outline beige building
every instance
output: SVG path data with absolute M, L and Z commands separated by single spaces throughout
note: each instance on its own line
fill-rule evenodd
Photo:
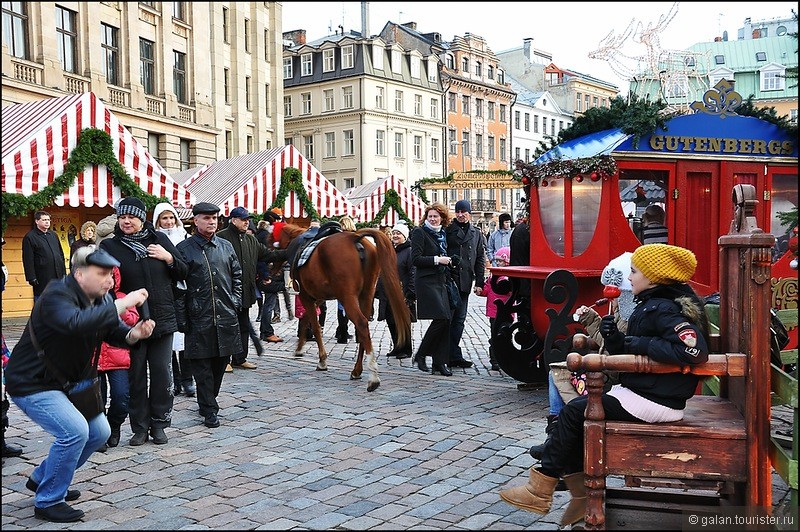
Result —
M 283 85 L 280 76 L 282 49 L 282 10 L 280 2 L 3 2 L 2 106 L 77 93 L 94 92 L 170 173 L 230 157 L 271 148 L 283 142 L 283 109 L 274 103 L 283 99 Z

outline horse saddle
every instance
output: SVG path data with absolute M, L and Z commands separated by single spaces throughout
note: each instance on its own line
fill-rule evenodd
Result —
M 329 236 L 336 233 L 342 232 L 341 224 L 336 221 L 328 221 L 321 225 L 319 230 L 313 240 L 316 241 L 320 240 L 325 237 Z

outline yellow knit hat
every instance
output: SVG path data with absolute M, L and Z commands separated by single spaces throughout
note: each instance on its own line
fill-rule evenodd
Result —
M 658 284 L 668 284 L 683 283 L 689 280 L 694 274 L 697 264 L 695 254 L 689 250 L 680 247 L 664 244 L 648 244 L 637 248 L 631 258 L 631 263 L 653 283 Z

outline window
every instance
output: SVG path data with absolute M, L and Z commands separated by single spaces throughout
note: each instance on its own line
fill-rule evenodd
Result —
M 355 179 L 353 178 L 345 178 L 343 179 L 344 187 L 342 190 L 346 190 L 355 186 Z
M 495 146 L 496 141 L 494 136 L 489 136 L 488 139 L 488 159 L 493 161 L 496 157 L 496 153 Z
M 454 69 L 454 56 L 451 54 L 447 54 L 445 58 L 445 64 L 446 68 L 450 69 Z
M 520 130 L 520 111 L 514 111 L 514 129 Z
M 254 152 L 255 151 L 254 144 L 254 137 L 251 135 L 247 135 L 246 138 L 246 145 L 247 153 L 249 154 Z
M 524 115 L 524 130 L 526 131 L 530 131 L 530 114 L 526 112 Z
M 186 139 L 180 139 L 180 171 L 188 170 L 191 166 L 190 155 L 190 141 Z
M 483 135 L 481 134 L 476 134 L 476 157 L 479 158 L 483 158 Z
M 402 73 L 402 65 L 401 60 L 402 56 L 399 50 L 392 50 L 391 62 L 392 62 L 391 68 L 393 73 L 398 73 L 398 74 Z
M 506 117 L 506 105 L 504 104 L 500 104 L 500 122 L 502 123 L 506 123 L 507 118 Z
M 77 47 L 76 13 L 60 6 L 56 6 L 56 26 L 58 45 L 59 58 L 64 71 L 73 73 L 77 73 L 77 61 L 76 57 Z
M 453 93 L 449 93 L 448 96 L 448 111 L 451 112 L 455 112 L 456 110 L 456 95 Z
M 381 47 L 376 44 L 374 44 L 372 48 L 373 60 L 373 67 L 377 70 L 384 70 L 384 51 Z
M 476 114 L 475 112 L 476 117 L 483 117 L 483 104 L 484 100 L 482 99 L 476 99 L 476 106 L 475 104 L 476 110 Z
M 431 140 L 431 153 L 430 159 L 432 163 L 438 163 L 439 161 L 440 144 L 439 139 L 433 138 Z
M 10 54 L 14 57 L 28 59 L 28 18 L 26 10 L 28 2 L 2 2 L 2 27 L 3 41 L 7 46 Z
M 410 69 L 411 77 L 415 79 L 419 79 L 421 70 L 421 62 L 419 57 L 412 55 L 410 59 Z
M 551 119 L 550 126 L 551 135 L 554 136 L 556 135 L 555 126 L 556 128 L 556 121 L 555 119 Z
M 251 52 L 250 51 L 250 40 L 251 36 L 250 31 L 250 20 L 246 18 L 244 20 L 244 48 L 247 53 Z
M 156 133 L 148 133 L 147 140 L 147 150 L 154 158 L 159 159 L 159 135 Z
M 466 95 L 462 95 L 462 114 L 467 115 L 471 114 L 470 113 L 470 96 Z
M 351 109 L 354 107 L 353 98 L 353 86 L 347 86 L 342 88 L 343 106 L 342 104 L 343 109 Z
M 334 89 L 323 89 L 324 107 L 324 111 L 328 112 L 334 110 Z
M 521 148 L 517 147 L 515 149 L 515 161 L 517 160 L 521 160 Z
M 456 155 L 457 151 L 458 143 L 456 139 L 456 132 L 452 129 L 448 129 L 448 141 L 449 149 L 448 153 L 451 155 Z
M 487 109 L 488 119 L 491 120 L 495 120 L 495 102 L 491 101 L 487 103 Z
M 376 108 L 381 109 L 385 109 L 385 91 L 384 87 L 377 87 L 376 92 Z
M 539 117 L 538 115 L 534 115 L 533 118 L 533 129 L 534 133 L 539 133 Z
M 482 63 L 478 61 L 476 61 L 475 66 L 475 74 L 476 76 L 481 77 L 482 75 Z
M 468 72 L 469 70 L 469 60 L 467 57 L 463 57 L 462 60 L 462 65 L 461 70 L 464 72 Z
M 780 71 L 765 71 L 761 72 L 761 90 L 765 91 L 778 90 L 784 90 L 785 70 Z
M 497 77 L 496 79 L 499 84 L 505 84 L 504 70 L 497 69 Z
M 140 38 L 140 81 L 144 89 L 144 93 L 152 95 L 155 94 L 155 74 L 154 51 L 154 42 Z
M 564 128 L 564 122 L 561 120 L 559 120 L 559 132 L 563 130 Z
M 182 21 L 186 21 L 185 10 L 185 2 L 172 2 L 172 18 Z
M 530 158 L 530 150 L 531 149 L 527 148 L 525 150 L 525 157 L 524 161 L 526 162 L 529 162 Z
M 301 54 L 301 76 L 308 76 L 312 75 L 312 53 Z
M 414 153 L 414 160 L 422 160 L 422 136 L 416 135 L 414 137 L 413 151 Z
M 264 113 L 267 117 L 271 116 L 271 101 L 272 97 L 270 91 L 270 86 L 267 82 L 265 85 L 265 101 L 263 109 Z
M 716 55 L 715 54 L 714 59 L 715 64 L 720 65 L 725 64 L 725 59 L 724 55 Z
M 229 9 L 226 7 L 222 7 L 222 27 L 223 39 L 225 43 L 230 43 L 229 36 Z
M 343 130 L 343 156 L 350 156 L 354 155 L 354 130 L 350 129 L 351 130 Z
M 313 160 L 314 156 L 314 144 L 312 135 L 303 135 L 303 152 L 305 157 L 310 160 Z
M 494 66 L 492 65 L 488 65 L 487 68 L 487 77 L 488 79 L 493 80 L 494 78 Z
M 470 155 L 469 132 L 462 132 L 462 153 L 464 156 L 469 157 Z
M 430 103 L 430 108 L 431 118 L 436 119 L 438 118 L 438 112 L 439 100 L 436 98 L 431 98 Z
M 547 117 L 542 117 L 542 133 L 545 135 L 547 135 Z
M 286 137 L 284 140 L 284 145 L 293 145 L 293 139 L 290 137 Z
M 291 79 L 293 76 L 293 65 L 291 56 L 283 59 L 283 79 Z
M 599 105 L 599 100 L 597 96 L 594 96 L 593 99 L 593 107 L 598 107 Z
M 118 29 L 107 24 L 101 23 L 101 45 L 104 57 L 103 66 L 106 82 L 111 85 L 119 85 L 119 58 L 118 35 Z
M 269 29 L 265 28 L 264 31 L 264 59 L 269 60 L 270 58 L 270 49 L 271 51 L 270 42 L 270 38 Z
M 696 61 L 695 57 L 689 56 L 688 56 L 684 58 L 684 62 L 687 67 L 695 67 L 696 65 Z
M 376 155 L 381 156 L 385 156 L 385 130 L 376 130 Z
M 174 61 L 173 70 L 173 91 L 177 99 L 178 103 L 187 104 L 186 76 L 186 54 L 177 51 L 173 51 L 173 57 Z M 249 90 L 248 93 L 248 109 L 250 108 L 249 101 Z M 249 86 L 249 77 L 248 80 L 248 88 Z
M 433 83 L 437 82 L 438 70 L 438 64 L 436 60 L 432 57 L 427 61 L 428 76 L 428 80 Z
M 223 71 L 224 77 L 223 75 L 224 89 L 224 99 L 226 104 L 230 104 L 230 71 L 228 68 L 224 68 Z
M 333 49 L 327 49 L 323 51 L 323 72 L 332 72 L 335 68 L 335 58 L 334 54 L 335 50 Z
M 501 138 L 499 142 L 499 153 L 500 159 L 501 161 L 505 161 L 507 160 L 506 155 L 506 139 L 502 138 Z
M 756 61 L 761 62 L 765 62 L 766 60 L 766 53 L 764 52 L 756 52 Z
M 396 90 L 395 93 L 395 111 L 399 112 L 403 112 L 403 91 Z
M 395 157 L 403 157 L 403 137 L 404 137 L 403 133 L 395 133 L 394 138 L 394 153 Z
M 422 116 L 422 95 L 415 94 L 414 97 L 414 114 L 417 116 Z
M 325 135 L 325 158 L 331 158 L 336 156 L 336 150 L 335 133 L 331 132 L 327 132 Z
M 225 131 L 225 146 L 226 158 L 230 158 L 233 156 L 232 135 L 232 131 Z
M 302 107 L 301 114 L 305 115 L 307 114 L 311 114 L 312 110 L 312 102 L 311 93 L 301 93 L 301 103 Z
M 582 107 L 582 102 L 583 100 L 582 93 L 578 92 L 577 94 L 576 92 L 576 99 L 575 103 L 577 112 L 582 112 L 583 108 Z
M 245 97 L 246 95 L 245 101 L 247 110 L 252 110 L 251 84 L 251 77 L 246 75 L 245 80 Z
M 348 69 L 353 68 L 354 64 L 354 49 L 353 45 L 350 45 L 342 47 L 341 51 L 342 69 Z

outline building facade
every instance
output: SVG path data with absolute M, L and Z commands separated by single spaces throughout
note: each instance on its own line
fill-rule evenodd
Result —
M 95 92 L 168 172 L 172 173 L 225 158 L 270 148 L 283 140 L 283 110 L 274 104 L 284 97 L 279 68 L 281 55 L 282 11 L 280 2 L 3 2 L 2 106 L 76 93 Z

